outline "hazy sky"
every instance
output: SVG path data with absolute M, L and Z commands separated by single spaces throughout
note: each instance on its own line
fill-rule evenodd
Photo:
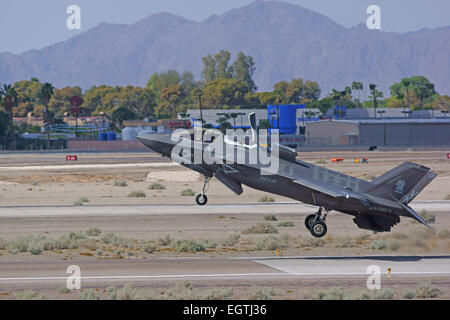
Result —
M 0 29 L 2 33 L 0 44 L 0 52 L 7 51 L 18 53 L 32 49 L 39 49 L 67 39 L 96 26 L 101 22 L 118 23 L 133 23 L 153 13 L 164 11 L 179 15 L 192 20 L 200 21 L 214 14 L 220 15 L 228 10 L 246 5 L 255 0 L 0 0 Z M 347 27 L 366 21 L 367 17 L 366 8 L 373 3 L 381 7 L 381 17 L 382 29 L 386 31 L 406 32 L 426 28 L 436 28 L 450 25 L 450 0 L 283 0 L 287 2 L 300 5 L 318 12 Z M 66 26 L 67 17 L 66 10 L 68 6 L 74 4 L 79 5 L 81 9 L 81 30 L 69 30 Z

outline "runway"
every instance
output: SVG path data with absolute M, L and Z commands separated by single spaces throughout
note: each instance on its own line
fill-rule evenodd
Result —
M 204 206 L 180 204 L 148 205 L 95 205 L 73 206 L 13 206 L 0 207 L 0 218 L 24 218 L 41 217 L 88 216 L 98 217 L 105 216 L 135 216 L 178 215 L 215 214 L 226 215 L 249 214 L 262 214 L 260 212 L 278 214 L 309 214 L 316 207 L 297 202 L 279 202 L 275 203 L 252 203 L 230 204 L 212 204 Z M 414 210 L 446 211 L 450 210 L 450 201 L 430 201 L 414 202 L 411 205 Z
M 70 265 L 80 266 L 82 283 L 91 283 L 106 284 L 118 282 L 144 281 L 149 282 L 189 280 L 247 280 L 270 279 L 274 281 L 290 279 L 319 279 L 366 278 L 372 273 L 366 269 L 370 266 L 379 266 L 380 275 L 386 277 L 390 268 L 390 278 L 411 278 L 450 277 L 450 255 L 440 256 L 378 256 L 356 257 L 294 257 L 272 258 L 231 258 L 225 259 L 203 258 L 183 258 L 140 260 L 133 259 L 121 260 L 50 261 L 37 261 L 2 262 L 0 270 L 0 285 L 13 284 L 35 284 L 64 283 L 70 274 L 65 273 Z

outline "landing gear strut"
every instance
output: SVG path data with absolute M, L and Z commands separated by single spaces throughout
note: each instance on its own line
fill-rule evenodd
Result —
M 318 211 L 314 214 L 308 215 L 305 220 L 305 224 L 306 228 L 310 231 L 313 236 L 318 238 L 323 237 L 326 233 L 327 232 L 326 219 L 328 212 L 325 208 L 325 212 L 322 217 L 322 213 L 323 209 L 321 206 Z
M 201 206 L 205 205 L 207 203 L 208 199 L 206 195 L 206 191 L 208 190 L 210 177 L 205 176 L 204 181 L 202 192 L 196 196 L 196 203 Z

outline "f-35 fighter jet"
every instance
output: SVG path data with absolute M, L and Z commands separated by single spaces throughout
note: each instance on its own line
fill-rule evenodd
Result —
M 142 135 L 137 137 L 147 147 L 203 175 L 204 179 L 203 190 L 196 198 L 197 205 L 207 204 L 206 187 L 211 178 L 215 177 L 238 195 L 243 193 L 242 185 L 293 199 L 317 207 L 318 211 L 306 217 L 305 225 L 314 237 L 323 237 L 327 231 L 326 219 L 329 212 L 333 210 L 354 216 L 353 222 L 360 228 L 381 232 L 390 231 L 393 226 L 400 222 L 400 216 L 412 218 L 429 227 L 422 217 L 407 205 L 437 176 L 427 167 L 410 162 L 405 162 L 371 181 L 364 180 L 296 159 L 296 150 L 277 144 L 278 150 L 276 157 L 278 164 L 276 171 L 271 171 L 258 163 L 252 164 L 242 161 L 236 161 L 236 156 L 230 156 L 228 151 L 213 153 L 213 157 L 224 161 L 212 163 L 203 159 L 200 163 L 193 161 L 179 162 L 186 149 L 174 152 L 178 142 L 169 134 L 154 134 Z M 252 151 L 263 152 L 271 152 L 275 145 L 261 145 L 253 139 L 253 143 L 238 143 L 225 138 L 224 144 L 233 146 L 247 155 Z M 188 153 L 188 158 L 192 159 L 198 148 L 203 152 L 208 146 L 204 141 L 198 143 L 192 135 L 184 140 Z M 249 116 L 253 135 L 257 137 L 255 114 Z

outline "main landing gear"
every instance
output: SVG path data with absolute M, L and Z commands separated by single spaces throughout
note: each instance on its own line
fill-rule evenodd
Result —
M 206 191 L 208 190 L 209 186 L 209 180 L 212 178 L 205 176 L 204 181 L 202 192 L 196 196 L 196 203 L 201 206 L 205 205 L 207 203 L 208 199 L 206 195 Z
M 318 238 L 322 237 L 326 234 L 327 230 L 326 221 L 326 217 L 328 213 L 328 212 L 325 208 L 325 212 L 322 217 L 322 213 L 323 209 L 321 206 L 318 211 L 314 214 L 308 215 L 305 220 L 305 224 L 306 228 L 310 231 L 313 236 Z

